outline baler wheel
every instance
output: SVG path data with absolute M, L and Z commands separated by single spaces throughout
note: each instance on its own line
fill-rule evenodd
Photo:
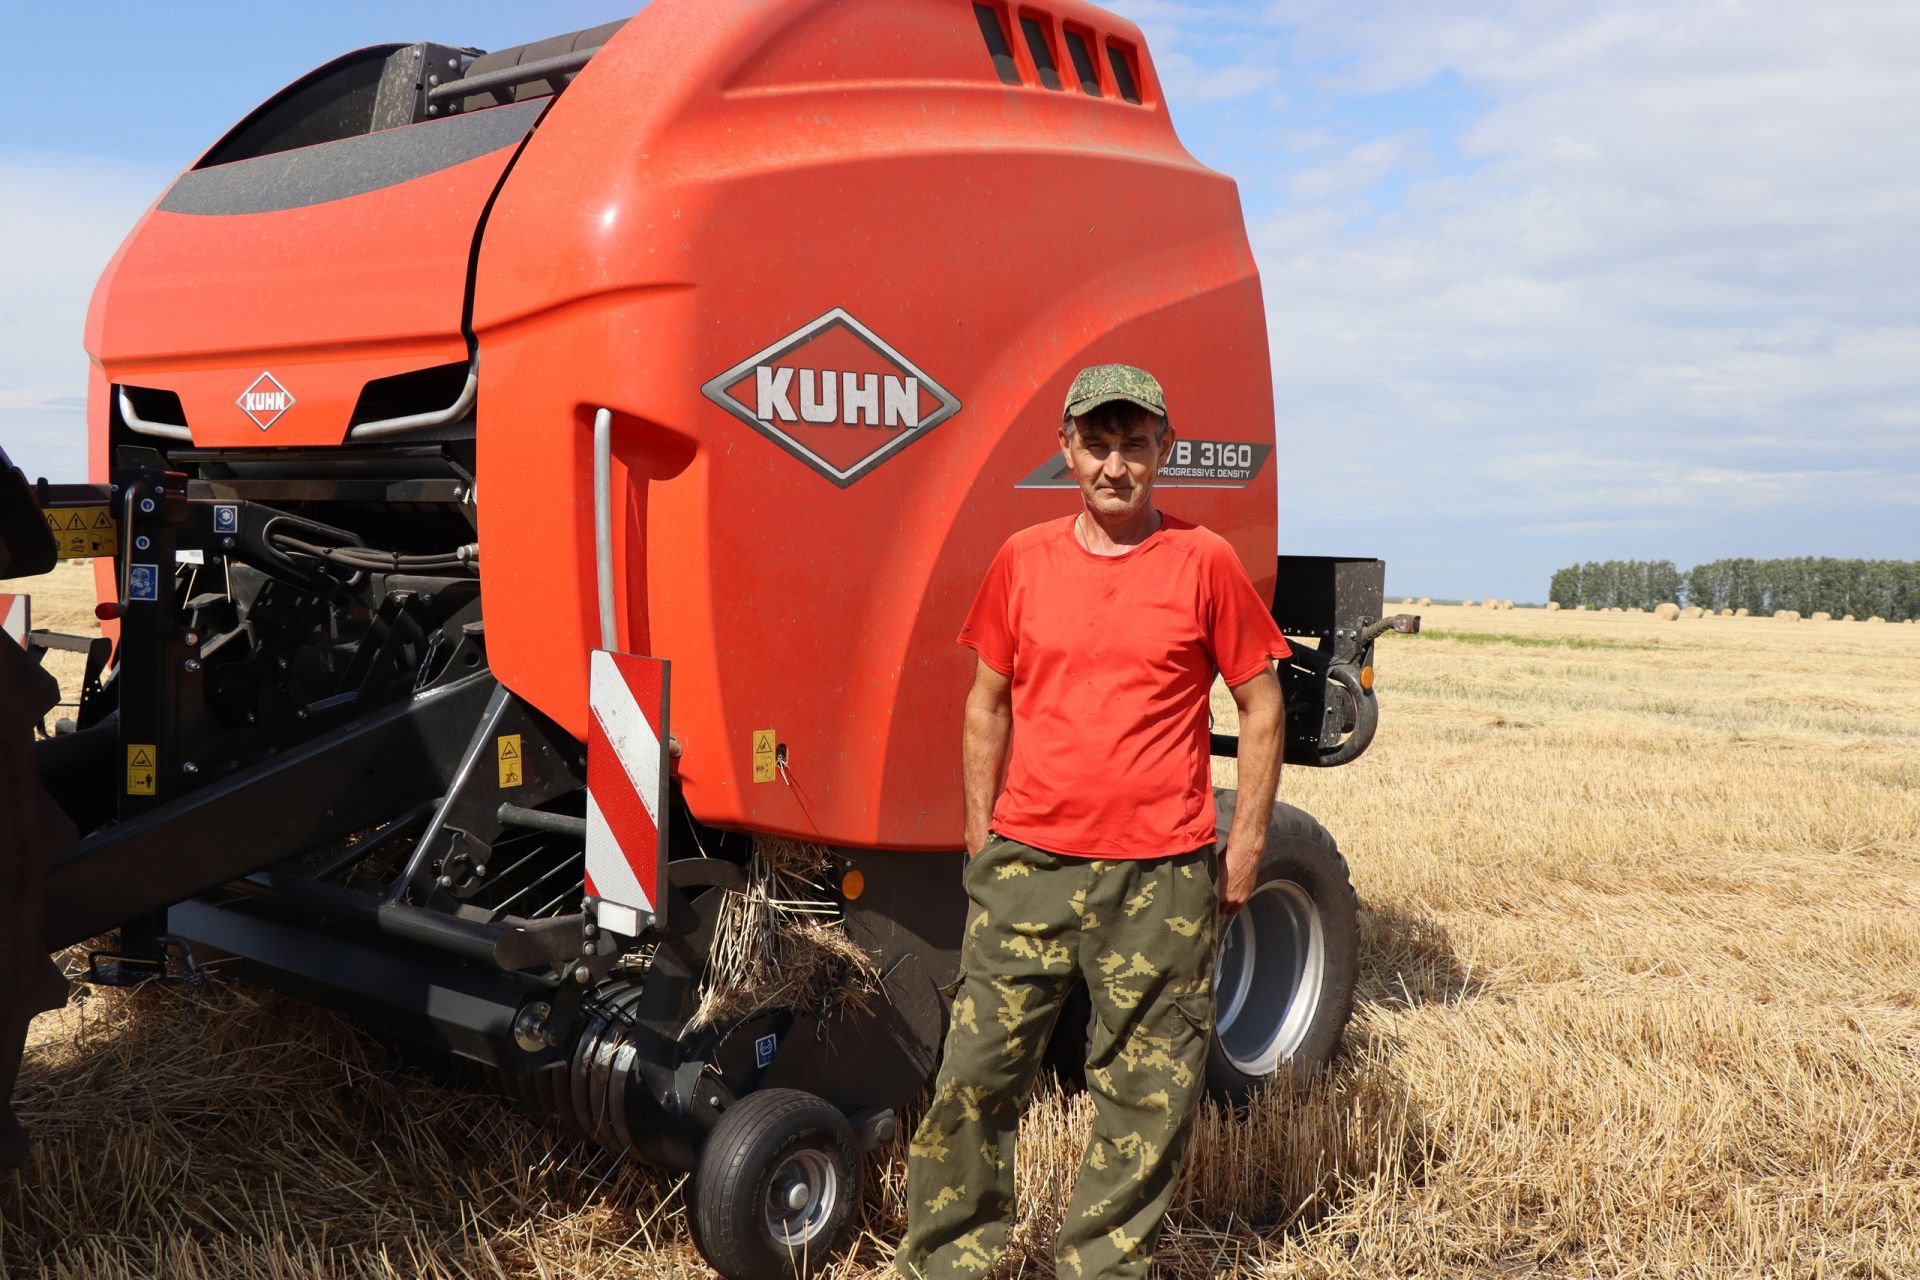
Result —
M 725 1110 L 705 1141 L 694 1180 L 694 1238 L 710 1264 L 728 1280 L 774 1280 L 814 1274 L 844 1242 L 861 1192 L 858 1147 L 849 1121 L 835 1106 L 812 1094 L 792 1089 L 764 1089 L 745 1096 Z
M 1351 1012 L 1358 972 L 1358 907 L 1346 862 L 1331 834 L 1308 813 L 1281 802 L 1274 807 L 1255 892 L 1242 911 L 1222 923 L 1215 972 L 1216 1023 L 1205 1075 L 1211 1093 L 1235 1104 L 1245 1102 L 1259 1086 L 1286 1068 L 1303 1075 L 1325 1065 L 1338 1045 Z M 1233 818 L 1233 792 L 1216 792 L 1222 843 Z

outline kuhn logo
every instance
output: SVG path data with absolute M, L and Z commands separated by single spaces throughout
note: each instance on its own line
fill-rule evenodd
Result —
M 840 486 L 850 485 L 961 409 L 958 399 L 842 308 L 835 308 L 705 383 L 701 389 L 708 398 Z
M 268 372 L 263 372 L 241 395 L 236 402 L 245 414 L 263 431 L 267 430 L 276 420 L 296 403 L 295 398 Z

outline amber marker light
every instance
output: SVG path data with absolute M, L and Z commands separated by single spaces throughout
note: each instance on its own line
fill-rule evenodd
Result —
M 1359 682 L 1362 689 L 1369 692 L 1373 690 L 1375 679 L 1374 667 L 1369 665 L 1362 668 L 1359 677 Z
M 865 884 L 864 874 L 859 869 L 850 869 L 843 875 L 840 885 L 841 895 L 844 901 L 853 901 L 859 899 L 864 892 Z

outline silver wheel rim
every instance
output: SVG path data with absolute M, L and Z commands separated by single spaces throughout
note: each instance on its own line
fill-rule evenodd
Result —
M 1245 1076 L 1269 1076 L 1298 1051 L 1319 1010 L 1325 965 L 1325 942 L 1321 916 L 1304 889 L 1290 881 L 1272 881 L 1258 888 L 1244 907 L 1226 923 L 1221 936 L 1215 967 L 1216 1041 L 1231 1065 Z
M 840 1181 L 837 1168 L 826 1153 L 811 1148 L 792 1152 L 775 1167 L 769 1180 L 765 1206 L 766 1226 L 773 1239 L 789 1249 L 800 1249 L 823 1235 L 835 1211 L 840 1193 Z

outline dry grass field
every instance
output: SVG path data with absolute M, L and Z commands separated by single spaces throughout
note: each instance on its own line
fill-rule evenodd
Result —
M 1340 771 L 1289 770 L 1282 795 L 1320 816 L 1348 853 L 1363 906 L 1363 991 L 1343 1058 L 1325 1079 L 1277 1089 L 1248 1116 L 1207 1111 L 1162 1253 L 1167 1276 L 1920 1276 L 1920 627 L 1431 607 L 1425 634 L 1381 642 L 1382 733 L 1369 756 Z M 18 1105 L 38 1144 L 32 1168 L 0 1177 L 0 1272 L 23 1277 L 705 1276 L 687 1240 L 678 1181 L 571 1149 L 492 1100 L 444 1091 L 401 1069 L 387 1049 L 333 1018 L 218 980 L 201 987 L 89 992 L 35 1024 Z M 1007 1274 L 1050 1275 L 1049 1231 L 1063 1204 L 1087 1116 L 1083 1099 L 1048 1092 L 1022 1129 L 1023 1229 Z M 878 1275 L 900 1220 L 898 1151 L 870 1159 L 867 1235 L 836 1275 Z

